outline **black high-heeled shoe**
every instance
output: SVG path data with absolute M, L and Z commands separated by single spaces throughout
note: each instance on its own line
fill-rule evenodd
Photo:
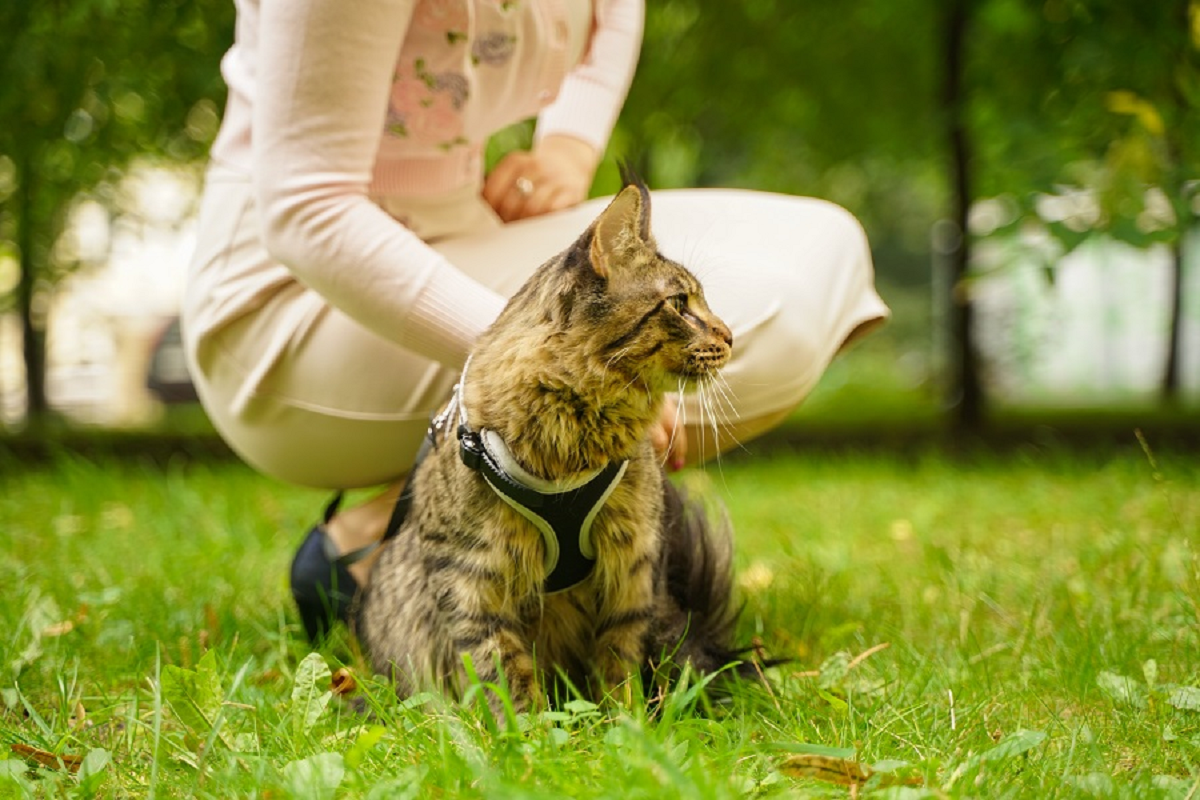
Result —
M 378 547 L 379 542 L 345 554 L 338 554 L 326 531 L 326 526 L 336 513 L 343 496 L 339 492 L 326 507 L 322 522 L 312 528 L 296 553 L 291 565 L 290 580 L 292 594 L 309 641 L 316 645 L 327 636 L 335 622 L 347 622 L 358 584 L 348 570 L 348 566 L 365 558 Z
M 348 622 L 353 600 L 360 587 L 347 568 L 370 555 L 383 544 L 396 535 L 406 518 L 413 501 L 412 481 L 407 481 L 394 506 L 381 540 L 345 554 L 338 554 L 326 531 L 326 526 L 337 512 L 344 495 L 339 491 L 326 506 L 322 523 L 314 526 L 298 550 L 292 562 L 290 579 L 292 594 L 310 642 L 317 644 L 325 637 L 335 621 Z M 416 469 L 431 450 L 433 443 L 431 430 L 419 449 L 412 471 Z

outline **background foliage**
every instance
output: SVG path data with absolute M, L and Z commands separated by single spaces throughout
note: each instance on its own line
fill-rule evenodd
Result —
M 612 143 L 612 152 L 634 159 L 653 186 L 728 185 L 826 197 L 851 209 L 867 227 L 884 287 L 929 287 L 932 226 L 945 217 L 963 228 L 972 200 L 998 196 L 1003 213 L 984 234 L 1037 222 L 1067 250 L 1100 230 L 1140 246 L 1163 241 L 1176 247 L 1177 279 L 1183 261 L 1181 232 L 1194 224 L 1199 156 L 1198 0 L 1140 3 L 1129 0 L 854 0 L 833 4 L 808 0 L 744 0 L 738 3 L 656 0 L 647 4 L 645 40 L 639 71 Z M 229 1 L 55 0 L 43 3 L 9 3 L 0 8 L 0 114 L 11 123 L 0 131 L 0 305 L 22 310 L 34 413 L 41 409 L 41 335 L 46 292 L 73 263 L 54 248 L 70 206 L 85 195 L 117 209 L 116 181 L 133 159 L 199 160 L 215 132 L 224 96 L 217 63 L 232 39 L 233 9 Z M 1079 214 L 1047 214 L 1046 198 L 1067 194 L 1091 198 Z M 971 237 L 961 238 L 958 290 L 945 295 L 959 305 L 970 301 L 965 269 Z M 609 166 L 598 178 L 596 192 L 612 190 L 616 171 Z M 970 351 L 968 319 L 957 345 Z M 964 141 L 961 151 L 952 146 L 956 129 Z

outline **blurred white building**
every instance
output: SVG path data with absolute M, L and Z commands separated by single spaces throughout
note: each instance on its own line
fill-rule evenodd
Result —
M 193 173 L 156 168 L 133 169 L 120 187 L 128 210 L 114 219 L 104 207 L 90 200 L 76 206 L 55 255 L 62 261 L 81 265 L 59 284 L 50 303 L 47 320 L 47 398 L 50 405 L 74 420 L 113 426 L 133 426 L 153 421 L 161 409 L 145 385 L 151 350 L 167 323 L 177 313 L 187 263 L 194 243 L 194 208 L 198 187 Z M 20 346 L 20 329 L 15 314 L 0 318 L 0 421 L 14 422 L 23 415 L 24 377 Z
M 987 389 L 1001 400 L 1016 404 L 1102 406 L 1156 401 L 1164 370 L 1169 340 L 1172 252 L 1165 244 L 1143 249 L 1095 235 L 1066 255 L 1055 254 L 1052 243 L 1029 232 L 1022 236 L 992 238 L 977 244 L 971 293 L 976 308 L 977 338 L 987 369 Z M 1186 241 L 1183 276 L 1179 364 L 1182 396 L 1190 402 L 1200 401 L 1200 234 L 1197 230 Z

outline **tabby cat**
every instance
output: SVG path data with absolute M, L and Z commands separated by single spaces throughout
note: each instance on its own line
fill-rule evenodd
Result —
M 733 661 L 729 533 L 713 531 L 688 509 L 665 476 L 647 436 L 668 390 L 710 378 L 730 357 L 732 337 L 728 327 L 708 309 L 699 283 L 684 267 L 660 255 L 649 227 L 650 195 L 642 184 L 629 183 L 573 245 L 538 269 L 476 345 L 451 402 L 429 431 L 434 446 L 411 477 L 412 504 L 402 528 L 384 547 L 361 601 L 355 628 L 379 672 L 392 675 L 402 696 L 434 686 L 460 693 L 468 681 L 464 655 L 481 681 L 505 679 L 518 712 L 545 696 L 549 682 L 562 677 L 596 697 L 663 656 L 708 672 Z

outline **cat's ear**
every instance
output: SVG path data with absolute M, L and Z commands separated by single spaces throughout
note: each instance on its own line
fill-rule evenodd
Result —
M 595 222 L 589 254 L 592 267 L 596 273 L 606 279 L 610 276 L 610 265 L 624 252 L 633 247 L 653 246 L 649 224 L 649 192 L 643 183 L 628 185 L 618 194 Z

